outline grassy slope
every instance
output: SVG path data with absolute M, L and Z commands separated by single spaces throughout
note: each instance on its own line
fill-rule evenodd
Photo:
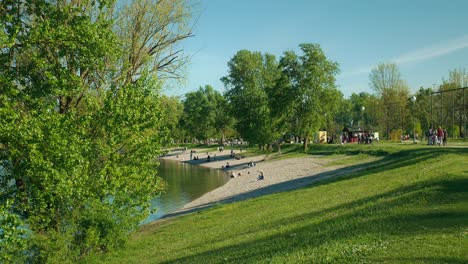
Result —
M 360 173 L 298 190 L 266 196 L 242 202 L 224 205 L 169 221 L 147 226 L 133 236 L 127 248 L 104 256 L 93 256 L 86 261 L 100 263 L 106 261 L 114 263 L 217 263 L 221 262 L 240 263 L 265 262 L 272 263 L 313 263 L 385 262 L 468 263 L 468 148 L 450 148 L 388 145 L 383 147 L 369 146 L 316 146 L 312 154 L 355 155 L 370 155 L 383 157 L 382 161 L 374 161 L 373 168 Z M 295 153 L 294 147 L 287 147 L 286 152 Z M 357 160 L 351 157 L 351 163 Z

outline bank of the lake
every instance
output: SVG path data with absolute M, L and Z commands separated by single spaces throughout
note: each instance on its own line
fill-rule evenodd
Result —
M 222 262 L 239 263 L 263 262 L 278 263 L 302 263 L 306 262 L 329 263 L 381 262 L 388 263 L 466 263 L 468 259 L 468 175 L 467 167 L 468 147 L 451 148 L 418 146 L 386 145 L 379 146 L 319 146 L 311 153 L 325 155 L 331 160 L 324 166 L 345 166 L 338 171 L 366 166 L 366 168 L 295 190 L 268 195 L 234 203 L 226 204 L 167 221 L 158 221 L 142 227 L 132 238 L 127 248 L 104 255 L 95 255 L 86 260 L 92 263 L 218 263 Z M 369 158 L 376 160 L 361 163 Z M 277 158 L 272 164 L 283 160 Z
M 347 157 L 335 157 L 331 158 L 324 155 L 302 155 L 285 159 L 274 159 L 279 155 L 249 155 L 245 150 L 241 151 L 238 149 L 232 151 L 226 150 L 222 152 L 211 149 L 211 151 L 206 149 L 193 149 L 192 160 L 190 157 L 191 148 L 184 151 L 180 150 L 174 151 L 165 157 L 165 159 L 174 160 L 179 162 L 197 165 L 210 168 L 222 170 L 236 177 L 230 179 L 227 183 L 217 188 L 186 204 L 179 210 L 167 216 L 178 215 L 188 212 L 191 212 L 206 208 L 219 203 L 226 203 L 238 201 L 273 193 L 295 189 L 306 186 L 318 181 L 344 175 L 361 170 L 367 166 L 346 167 L 345 163 L 331 163 L 341 159 L 347 159 Z M 371 162 L 382 158 L 380 157 L 368 157 L 358 162 Z M 261 171 L 264 176 L 264 180 L 256 180 Z M 194 155 L 198 157 L 198 160 L 193 160 Z M 207 161 L 209 155 L 211 161 Z M 229 167 L 225 166 L 229 163 Z
M 205 167 L 184 163 L 169 159 L 161 159 L 158 169 L 158 174 L 166 183 L 166 187 L 164 192 L 152 201 L 152 206 L 157 209 L 156 212 L 149 216 L 144 223 L 147 223 L 153 221 L 182 208 L 186 204 L 201 196 L 206 193 L 223 185 L 227 182 L 229 178 L 226 172 Z

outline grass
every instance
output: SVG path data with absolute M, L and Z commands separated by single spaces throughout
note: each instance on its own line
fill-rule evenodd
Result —
M 132 237 L 126 248 L 103 255 L 93 255 L 84 261 L 92 263 L 311 263 L 468 263 L 468 148 L 447 148 L 416 145 L 381 144 L 373 146 L 351 145 L 346 146 L 314 145 L 308 153 L 316 155 L 334 155 L 338 157 L 349 157 L 349 165 L 367 157 L 379 157 L 379 159 L 367 162 L 368 169 L 355 174 L 323 182 L 298 190 L 275 194 L 241 202 L 222 205 L 178 218 L 145 226 Z M 297 153 L 293 144 L 282 149 L 285 155 Z

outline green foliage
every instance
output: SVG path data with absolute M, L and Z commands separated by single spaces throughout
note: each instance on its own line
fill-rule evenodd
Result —
M 259 52 L 253 52 L 246 50 L 242 50 L 237 52 L 233 58 L 228 63 L 228 75 L 221 79 L 227 88 L 225 96 L 230 105 L 231 113 L 236 119 L 236 128 L 242 138 L 252 144 L 258 144 L 263 145 L 272 143 L 278 137 L 275 133 L 275 122 L 270 100 L 274 99 L 267 92 L 274 87 L 276 80 L 279 76 L 277 64 L 273 55 L 267 54 L 263 55 Z
M 338 72 L 338 64 L 328 60 L 318 44 L 301 44 L 300 47 L 303 54 L 299 57 L 292 51 L 285 52 L 280 61 L 280 67 L 282 71 L 282 76 L 278 86 L 282 91 L 281 95 L 286 98 L 285 107 L 294 132 L 304 137 L 304 150 L 306 150 L 309 138 L 313 133 L 326 126 L 328 118 L 332 118 L 338 109 L 338 103 L 342 95 L 336 88 L 335 81 L 335 76 Z
M 400 141 L 403 134 L 403 131 L 400 129 L 394 129 L 392 130 L 391 131 L 389 136 L 389 140 L 394 141 Z
M 418 91 L 415 96 L 416 97 L 416 101 L 414 104 L 412 113 L 416 119 L 420 121 L 422 129 L 425 131 L 428 131 L 431 125 L 431 119 L 432 121 L 431 112 L 431 93 L 433 92 L 431 88 L 424 89 L 422 86 Z
M 27 247 L 27 233 L 26 228 L 24 223 L 19 215 L 13 212 L 12 207 L 12 202 L 8 199 L 4 204 L 0 204 L 0 263 L 23 263 L 27 257 L 23 254 Z
M 226 102 L 222 95 L 217 91 L 212 88 L 209 84 L 204 87 L 200 87 L 197 91 L 186 94 L 186 97 L 183 103 L 184 107 L 184 112 L 182 121 L 184 127 L 191 135 L 191 136 L 200 140 L 206 140 L 210 137 L 215 135 L 219 130 L 221 137 L 224 131 L 228 128 L 231 122 L 230 117 L 226 110 Z
M 150 212 L 150 202 L 162 189 L 161 180 L 156 176 L 157 157 L 162 146 L 168 139 L 162 116 L 159 94 L 162 83 L 150 72 L 151 66 L 141 64 L 137 75 L 128 74 L 124 68 L 116 69 L 114 64 L 124 52 L 114 33 L 113 22 L 110 16 L 114 1 L 85 1 L 59 2 L 41 1 L 22 5 L 15 2 L 7 3 L 8 8 L 0 8 L 2 27 L 0 58 L 0 159 L 2 165 L 0 172 L 0 233 L 2 260 L 24 260 L 41 263 L 60 263 L 75 262 L 82 256 L 96 250 L 108 250 L 124 244 L 127 237 Z
M 163 95 L 161 98 L 161 107 L 164 127 L 166 127 L 170 133 L 169 138 L 171 142 L 176 140 L 181 141 L 184 137 L 186 132 L 180 123 L 183 113 L 183 105 L 179 98 L 175 96 L 167 96 Z
M 405 81 L 401 79 L 401 75 L 397 65 L 392 63 L 381 63 L 372 70 L 369 76 L 371 87 L 377 92 L 380 97 L 380 105 L 375 110 L 380 112 L 378 121 L 382 127 L 385 127 L 385 133 L 388 139 L 392 130 L 404 128 L 408 123 L 410 116 L 408 105 L 409 101 L 409 89 Z

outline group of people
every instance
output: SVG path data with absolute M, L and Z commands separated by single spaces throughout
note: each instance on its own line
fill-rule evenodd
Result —
M 356 142 L 359 144 L 372 144 L 372 143 L 374 140 L 374 133 L 370 132 L 361 132 L 357 133 L 354 133 L 351 139 L 349 133 L 343 133 L 340 137 L 340 141 L 342 145 L 349 142 Z
M 256 181 L 263 180 L 264 180 L 264 174 L 262 170 L 261 171 L 260 169 L 259 174 L 256 179 Z M 242 174 L 243 173 L 239 172 L 237 174 L 233 171 L 232 173 L 231 171 L 230 178 L 234 178 L 242 176 Z M 250 172 L 247 173 L 250 174 Z
M 401 141 L 409 141 L 411 138 L 409 134 L 405 134 L 407 135 L 402 135 L 401 137 Z M 419 137 L 417 133 L 415 133 L 414 138 L 414 140 L 418 140 Z
M 358 144 L 372 144 L 373 138 L 374 140 L 373 134 L 372 134 L 368 132 L 364 132 L 362 133 L 358 133 Z
M 195 150 L 191 150 L 190 153 L 190 160 L 199 160 L 198 154 L 197 156 L 193 156 L 195 155 L 193 154 L 197 152 Z
M 443 130 L 440 126 L 436 129 L 433 129 L 431 128 L 428 130 L 426 135 L 428 140 L 428 145 L 437 145 L 442 146 L 440 145 L 446 146 L 447 144 L 447 139 L 448 133 L 446 129 L 444 128 Z
M 190 154 L 190 160 L 199 160 L 199 155 L 195 156 L 196 151 L 191 149 Z M 206 156 L 207 154 L 206 161 L 209 162 L 213 160 L 216 160 L 216 153 L 212 158 L 211 153 L 206 152 Z M 242 172 L 238 172 L 237 174 L 233 171 L 230 173 L 230 177 L 233 178 L 237 177 L 242 176 Z M 259 175 L 257 176 L 256 181 L 265 179 L 264 178 L 263 171 L 259 171 Z M 226 165 L 221 167 L 223 168 L 222 169 L 226 170 L 232 166 L 227 162 L 226 161 Z M 238 159 L 239 158 L 235 156 L 235 154 L 234 150 L 231 150 L 230 155 L 231 158 L 234 158 Z M 253 160 L 248 163 L 248 167 L 252 167 L 256 166 L 256 164 Z M 222 152 L 224 151 L 224 147 L 219 147 L 217 151 Z M 187 150 L 187 148 L 183 148 L 182 150 L 184 154 Z M 250 174 L 250 173 L 251 172 L 247 173 Z

